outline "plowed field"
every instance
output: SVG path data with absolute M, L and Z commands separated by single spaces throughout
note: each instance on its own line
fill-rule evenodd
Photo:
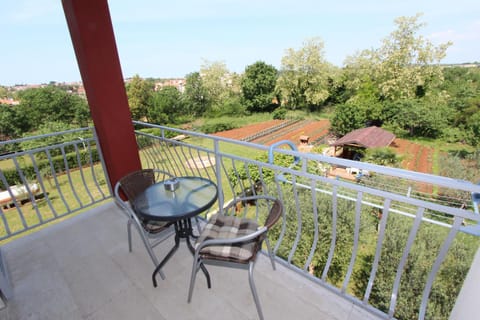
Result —
M 330 126 L 329 120 L 305 120 L 294 122 L 290 124 L 285 120 L 271 120 L 264 122 L 250 125 L 222 132 L 215 133 L 215 135 L 238 140 L 245 140 L 257 133 L 265 132 L 266 133 L 250 141 L 260 144 L 269 145 L 282 140 L 288 140 L 296 144 L 300 143 L 299 138 L 303 135 L 311 137 L 309 142 L 314 145 L 322 143 L 320 141 L 327 136 Z M 426 173 L 432 173 L 433 158 L 434 148 L 425 146 L 406 140 L 397 138 L 394 141 L 391 146 L 398 155 L 403 157 L 402 164 L 402 168 L 409 170 Z

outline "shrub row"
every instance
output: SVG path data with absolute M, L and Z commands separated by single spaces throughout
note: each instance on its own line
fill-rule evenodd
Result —
M 51 157 L 51 162 L 46 159 L 35 161 L 41 175 L 51 175 L 51 163 L 52 165 L 56 173 L 61 173 L 67 170 L 65 165 L 64 158 L 61 154 L 60 156 Z M 93 149 L 89 150 L 79 150 L 79 153 L 81 165 L 86 165 L 91 162 L 95 163 L 99 161 L 100 159 L 97 149 Z M 16 168 L 4 169 L 2 172 L 10 186 L 23 183 L 19 174 Z M 21 168 L 23 174 L 27 180 L 36 180 L 35 168 L 32 163 L 28 165 L 22 165 Z M 77 168 L 80 166 L 77 160 L 77 153 L 73 152 L 65 155 L 69 170 Z M 6 189 L 1 180 L 0 185 L 1 189 Z

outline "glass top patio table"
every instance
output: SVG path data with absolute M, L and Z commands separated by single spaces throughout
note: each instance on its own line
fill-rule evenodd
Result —
M 194 217 L 207 210 L 214 204 L 217 199 L 218 193 L 216 184 L 211 180 L 201 177 L 185 176 L 156 183 L 150 186 L 143 192 L 136 197 L 132 204 L 133 208 L 137 214 L 148 220 L 173 222 L 175 229 L 175 243 L 173 247 L 155 269 L 152 275 L 152 280 L 154 287 L 157 287 L 156 275 L 159 271 L 175 252 L 178 249 L 181 238 L 186 239 L 187 246 L 193 255 L 194 249 L 189 239 L 194 237 L 192 227 L 191 218 Z M 211 288 L 209 274 L 205 267 L 201 264 L 201 268 L 207 279 L 208 288 Z
M 208 179 L 202 177 L 186 176 L 175 178 L 179 184 L 176 190 L 171 191 L 164 185 L 172 180 L 159 182 L 149 187 L 142 193 L 136 197 L 133 203 L 133 207 L 136 212 L 147 220 L 164 221 L 175 221 L 182 219 L 193 217 L 207 210 L 214 204 L 217 199 L 217 187 L 215 183 Z

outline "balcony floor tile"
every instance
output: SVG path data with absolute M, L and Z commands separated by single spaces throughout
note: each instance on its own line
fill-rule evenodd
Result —
M 208 266 L 212 282 L 212 288 L 208 290 L 203 274 L 198 272 L 192 303 L 186 303 L 192 261 L 192 257 L 184 242 L 164 268 L 167 279 L 160 280 L 157 288 L 153 287 L 151 281 L 152 264 L 137 234 L 133 233 L 133 252 L 128 253 L 126 219 L 112 201 L 87 212 L 6 244 L 2 249 L 6 257 L 13 286 L 14 296 L 0 312 L 0 319 L 10 320 L 25 319 L 113 319 L 154 319 L 158 320 L 189 319 L 212 320 L 219 319 L 258 319 L 248 283 L 248 273 L 244 270 Z M 273 272 L 269 260 L 262 254 L 257 262 L 254 276 L 265 319 L 314 319 L 337 320 L 376 319 L 373 315 L 279 264 Z M 172 237 L 155 249 L 159 256 L 164 256 L 174 242 Z

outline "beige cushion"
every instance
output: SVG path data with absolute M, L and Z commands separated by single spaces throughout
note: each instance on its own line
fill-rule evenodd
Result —
M 235 238 L 247 235 L 257 231 L 258 225 L 254 220 L 229 216 L 225 216 L 220 214 L 216 214 L 210 219 L 196 243 L 198 244 L 206 240 L 224 238 Z M 225 245 L 209 246 L 201 249 L 200 254 L 205 258 L 218 258 L 222 260 L 233 261 L 246 262 L 253 257 L 256 252 L 258 244 L 258 239 L 254 239 L 247 242 L 237 243 L 230 245 Z

